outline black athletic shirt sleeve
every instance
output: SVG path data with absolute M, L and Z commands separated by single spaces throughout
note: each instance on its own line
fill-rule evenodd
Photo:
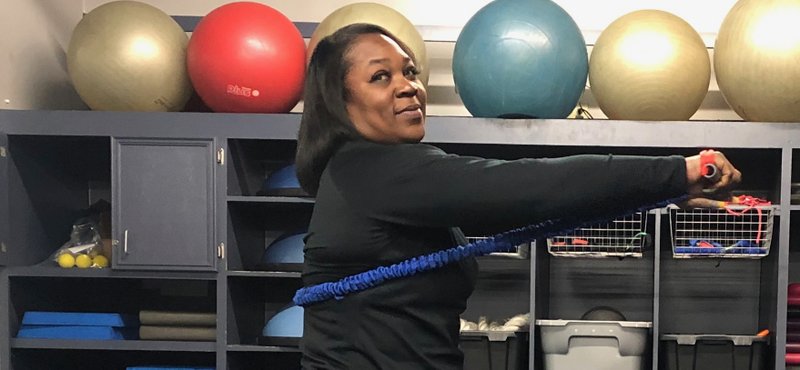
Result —
M 329 167 L 331 179 L 343 198 L 355 208 L 373 218 L 388 222 L 413 226 L 436 227 L 464 226 L 498 232 L 545 220 L 577 217 L 588 220 L 605 215 L 611 215 L 683 195 L 687 190 L 685 159 L 680 156 L 653 157 L 649 156 L 583 155 L 558 158 L 500 160 L 448 154 L 433 146 L 424 144 L 385 145 L 365 142 L 353 142 L 342 148 L 332 160 Z

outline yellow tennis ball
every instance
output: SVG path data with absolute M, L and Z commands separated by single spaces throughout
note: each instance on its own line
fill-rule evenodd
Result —
M 92 264 L 92 259 L 89 255 L 85 254 L 79 254 L 75 259 L 75 265 L 80 268 L 87 268 L 91 266 Z
M 62 254 L 58 256 L 57 261 L 58 265 L 63 268 L 72 268 L 75 264 L 76 262 L 75 257 L 68 253 L 62 253 Z
M 109 266 L 109 262 L 107 258 L 102 255 L 98 255 L 93 258 L 93 264 L 99 267 L 104 268 Z

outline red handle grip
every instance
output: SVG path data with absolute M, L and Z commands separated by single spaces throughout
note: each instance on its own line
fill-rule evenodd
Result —
M 718 169 L 715 163 L 715 156 L 713 150 L 705 150 L 700 153 L 700 166 L 701 176 L 707 179 L 712 182 L 718 182 L 721 176 L 721 173 Z

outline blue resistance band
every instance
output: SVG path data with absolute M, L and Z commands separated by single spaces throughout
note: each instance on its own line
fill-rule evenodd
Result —
M 537 239 L 561 234 L 582 226 L 598 223 L 602 221 L 580 222 L 572 220 L 550 220 L 508 231 L 489 238 L 420 256 L 415 257 L 387 266 L 382 266 L 360 273 L 343 278 L 337 281 L 323 283 L 299 289 L 292 300 L 297 306 L 306 306 L 332 299 L 341 300 L 347 295 L 371 288 L 390 280 L 412 276 L 418 273 L 433 270 L 452 263 L 471 257 L 483 256 L 490 253 L 511 251 L 518 245 L 531 242 Z M 650 206 L 624 213 L 625 215 L 657 208 L 662 208 L 669 204 L 684 201 L 688 196 L 684 196 L 666 201 Z

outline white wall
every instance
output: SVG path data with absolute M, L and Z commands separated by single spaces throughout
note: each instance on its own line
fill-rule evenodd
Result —
M 0 109 L 86 109 L 84 105 L 73 89 L 67 75 L 65 50 L 67 49 L 71 31 L 80 19 L 82 12 L 82 0 L 11 0 L 4 2 L 0 14 L 0 74 Z
M 110 0 L 22 0 L 14 1 L 13 12 L 6 12 L 1 17 L 10 19 L 28 29 L 31 35 L 12 32 L 18 36 L 8 45 L 18 49 L 32 40 L 36 51 L 30 51 L 22 56 L 23 62 L 12 63 L 10 67 L 0 67 L 12 71 L 15 76 L 24 70 L 29 76 L 39 70 L 51 84 L 60 88 L 43 94 L 30 91 L 23 93 L 18 90 L 26 90 L 25 79 L 13 81 L 0 80 L 0 99 L 9 96 L 19 103 L 17 107 L 53 105 L 54 109 L 74 101 L 74 94 L 64 90 L 65 70 L 62 65 L 64 57 L 56 55 L 65 51 L 70 31 L 79 19 L 75 12 L 75 4 L 81 1 L 85 13 Z M 726 13 L 736 0 L 636 0 L 608 0 L 598 1 L 576 0 L 554 0 L 574 18 L 583 31 L 588 44 L 592 44 L 601 31 L 615 19 L 631 11 L 642 9 L 658 9 L 668 11 L 681 17 L 692 25 L 703 37 L 707 46 L 712 47 L 716 33 Z M 457 35 L 458 30 L 476 11 L 489 2 L 488 0 L 372 0 L 392 7 L 406 15 L 414 24 L 425 26 L 451 26 L 451 34 Z M 445 115 L 468 115 L 454 91 L 450 65 L 454 44 L 450 42 L 428 43 L 431 71 L 429 113 Z M 335 0 L 261 0 L 296 21 L 318 22 L 337 8 L 357 1 Z M 232 1 L 218 0 L 139 0 L 155 6 L 172 15 L 204 15 L 219 6 Z M 740 119 L 727 107 L 712 76 L 709 94 L 694 119 Z M 588 90 L 581 102 L 597 117 L 603 117 Z M 26 17 L 21 17 L 8 13 L 23 13 Z M 0 50 L 9 50 L 2 42 Z M 59 93 L 59 97 L 47 96 Z M 57 17 L 53 14 L 68 14 Z
M 638 9 L 658 9 L 668 11 L 683 18 L 701 33 L 716 33 L 725 15 L 736 0 L 707 0 L 703 1 L 691 0 L 608 0 L 598 1 L 576 0 L 554 0 L 560 5 L 573 17 L 582 29 L 588 32 L 600 31 L 615 19 L 624 14 Z M 372 0 L 372 2 L 388 5 L 406 15 L 414 24 L 427 25 L 461 26 L 479 9 L 490 2 L 486 0 Z M 335 0 L 261 0 L 260 2 L 271 6 L 280 11 L 295 21 L 320 21 L 328 14 L 340 7 L 357 1 Z M 217 0 L 142 0 L 155 6 L 170 14 L 193 15 L 203 15 L 217 7 L 231 1 Z M 97 6 L 111 0 L 85 0 L 86 9 L 90 10 Z

